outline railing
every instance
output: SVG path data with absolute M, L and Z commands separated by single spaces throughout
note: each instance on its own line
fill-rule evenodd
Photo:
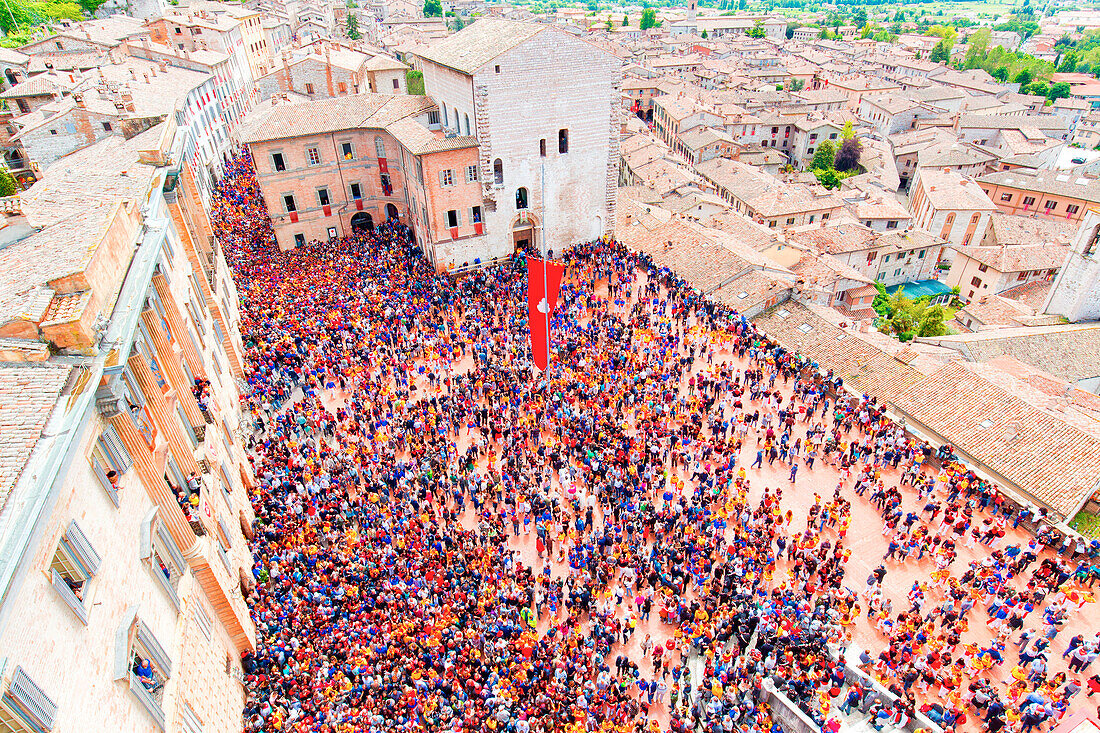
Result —
M 473 263 L 463 263 L 462 265 L 456 266 L 447 270 L 447 274 L 456 275 L 463 274 L 506 262 L 512 259 L 514 255 L 507 255 L 496 258 L 491 258 L 487 260 L 478 260 Z

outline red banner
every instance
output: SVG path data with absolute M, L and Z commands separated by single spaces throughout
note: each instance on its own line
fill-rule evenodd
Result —
M 549 360 L 549 348 L 550 320 L 559 297 L 561 281 L 565 270 L 565 265 L 528 256 L 527 260 L 528 280 L 528 316 L 532 354 L 535 364 L 540 370 L 545 371 Z

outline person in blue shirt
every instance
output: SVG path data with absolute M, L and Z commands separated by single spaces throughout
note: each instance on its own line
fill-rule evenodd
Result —
M 150 691 L 155 691 L 159 686 L 155 671 L 151 664 L 150 660 L 136 656 L 135 663 L 134 672 L 138 679 L 145 688 Z

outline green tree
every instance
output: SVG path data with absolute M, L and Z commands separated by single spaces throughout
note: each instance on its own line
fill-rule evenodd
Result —
M 858 138 L 853 137 L 844 140 L 835 155 L 833 168 L 840 172 L 845 172 L 854 171 L 858 168 L 862 150 L 862 145 Z
M 872 302 L 871 307 L 881 316 L 888 317 L 890 313 L 888 306 L 889 296 L 886 291 L 884 285 L 880 282 L 874 282 L 874 286 L 877 292 Z
M 893 18 L 894 22 L 899 23 L 904 22 L 906 18 L 904 10 L 898 9 Z
M 942 305 L 937 304 L 925 310 L 919 321 L 916 335 L 920 337 L 931 337 L 943 335 L 947 332 L 945 322 L 946 312 Z
M 937 36 L 945 40 L 949 41 L 952 45 L 957 37 L 957 30 L 952 26 L 948 25 L 936 24 L 929 28 L 925 35 L 930 36 Z
M 703 29 L 701 36 L 704 40 L 708 38 L 708 33 L 706 29 Z
M 814 169 L 813 172 L 821 185 L 828 189 L 834 189 L 839 188 L 841 181 L 841 177 L 835 170 L 829 169 Z
M 1057 69 L 1057 73 L 1071 73 L 1076 71 L 1078 60 L 1078 55 L 1074 52 L 1068 52 L 1063 58 Z
M 867 11 L 862 7 L 857 7 L 852 13 L 852 24 L 859 28 L 861 28 L 867 24 Z
M 657 26 L 656 13 L 653 8 L 645 8 L 642 13 L 639 28 L 644 31 Z
M 796 92 L 803 90 L 805 85 L 805 80 L 798 78 L 792 78 L 788 83 L 787 87 L 789 91 Z
M 362 37 L 358 27 L 358 17 L 353 13 L 349 13 L 347 17 L 347 34 L 350 39 L 354 40 L 358 40 Z
M 426 17 L 443 17 L 443 11 L 440 0 L 425 0 L 423 7 L 423 15 Z
M 851 120 L 847 120 L 844 125 L 841 132 L 840 136 L 842 140 L 848 140 L 854 138 L 855 133 L 854 132 L 853 122 Z
M 934 63 L 947 63 L 950 61 L 952 45 L 948 43 L 947 39 L 941 39 L 934 47 L 928 59 Z
M 1027 69 L 1021 69 L 1013 79 L 1013 82 L 1021 86 L 1021 90 L 1032 82 L 1034 77 L 1031 71 Z
M 967 52 L 964 62 L 964 67 L 969 69 L 979 68 L 986 55 L 991 38 L 991 31 L 987 28 L 981 28 L 970 35 L 967 40 L 968 45 Z
M 1020 93 L 1035 96 L 1046 97 L 1050 89 L 1050 84 L 1041 80 L 1036 80 L 1030 84 L 1025 88 L 1021 88 Z
M 623 18 L 622 23 L 622 27 L 627 27 L 629 24 L 629 19 L 627 15 L 624 15 Z
M 20 190 L 16 180 L 7 167 L 0 167 L 0 197 L 7 197 L 15 195 Z
M 825 140 L 819 145 L 814 154 L 811 164 L 811 170 L 832 170 L 836 151 L 834 144 L 830 140 Z
M 799 26 L 795 24 L 789 24 L 786 29 L 785 36 L 788 40 L 793 39 L 793 36 L 796 29 Z
M 989 72 L 993 78 L 1002 83 L 1006 82 L 1009 74 L 1008 68 L 1003 66 L 995 68 Z
M 1059 82 L 1050 86 L 1050 87 L 1046 94 L 1047 99 L 1052 102 L 1058 99 L 1070 97 L 1071 93 L 1070 85 L 1066 82 Z
M 761 21 L 757 21 L 756 25 L 752 28 L 747 31 L 747 35 L 752 38 L 765 38 L 765 32 Z
M 425 95 L 425 90 L 424 81 L 422 72 L 410 69 L 406 71 L 406 85 L 408 94 L 413 95 Z

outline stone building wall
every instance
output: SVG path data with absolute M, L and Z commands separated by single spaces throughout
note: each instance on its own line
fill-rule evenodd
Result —
M 487 220 L 493 257 L 509 253 L 514 247 L 510 234 L 520 221 L 521 211 L 516 208 L 517 189 L 527 188 L 528 213 L 536 223 L 535 242 L 541 244 L 544 230 L 548 246 L 556 253 L 610 231 L 614 218 L 614 188 L 617 182 L 618 137 L 621 71 L 620 60 L 562 32 L 544 31 L 495 59 L 474 75 L 475 97 L 485 99 L 484 127 L 479 116 L 477 134 L 482 147 L 482 160 L 489 160 L 487 175 L 492 176 L 494 160 L 503 161 L 503 185 L 493 185 L 496 206 L 488 212 Z M 568 131 L 568 153 L 559 153 L 559 130 Z M 546 156 L 540 156 L 540 140 L 546 140 Z M 554 88 L 554 94 L 541 93 Z

